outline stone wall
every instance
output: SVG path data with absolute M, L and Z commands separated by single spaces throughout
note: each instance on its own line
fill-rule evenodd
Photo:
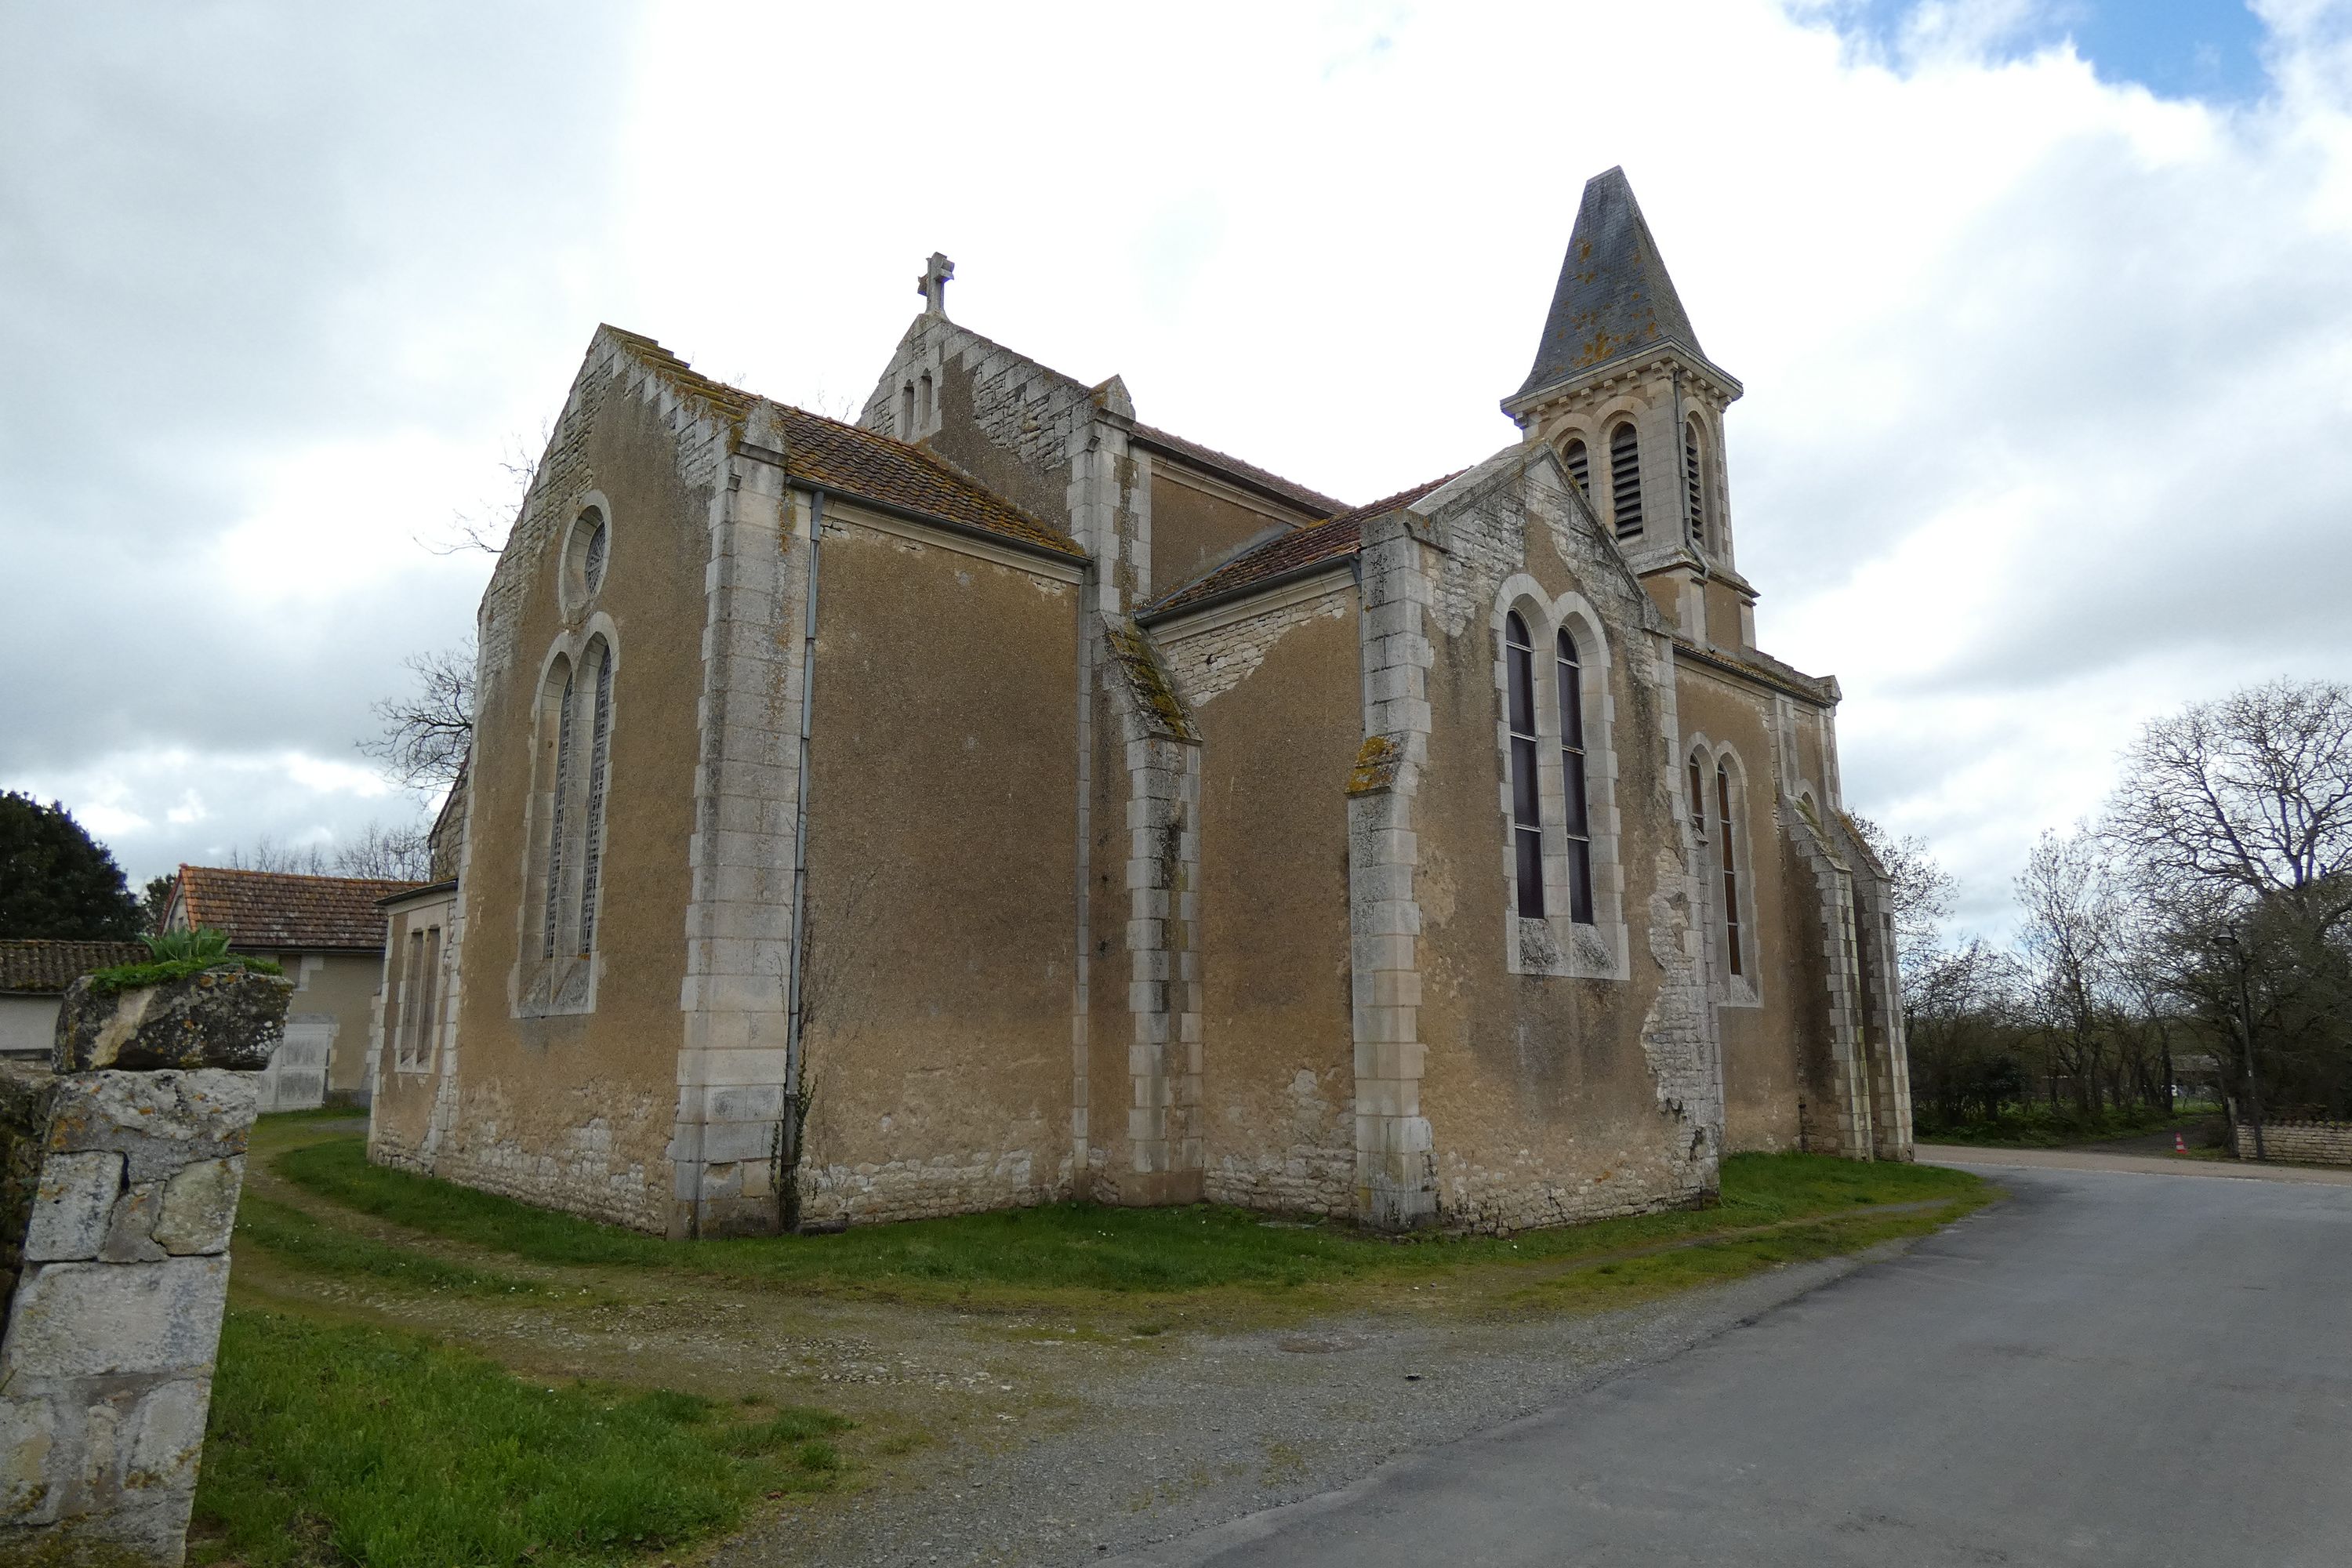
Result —
M 289 984 L 271 977 L 198 977 L 106 999 L 80 981 L 62 1009 L 55 1061 L 118 1064 L 62 1073 L 17 1063 L 0 1068 L 0 1560 L 77 1561 L 76 1552 L 157 1564 L 181 1563 L 205 1432 L 248 1132 L 260 1100 L 259 1066 L 281 1032 Z M 194 1065 L 156 1065 L 162 1053 Z
M 2352 1165 L 2352 1122 L 2323 1121 L 2265 1121 L 2262 1128 L 2263 1153 L 2267 1159 L 2298 1163 Z M 2241 1159 L 2255 1159 L 2255 1129 L 2248 1122 L 2235 1126 L 2236 1152 Z

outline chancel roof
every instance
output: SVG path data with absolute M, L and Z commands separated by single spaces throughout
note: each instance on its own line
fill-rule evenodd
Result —
M 1142 613 L 1156 618 L 1307 572 L 1318 565 L 1352 556 L 1360 547 L 1362 522 L 1417 501 L 1459 476 L 1457 471 L 1332 517 L 1321 522 L 1279 534 L 1246 550 L 1151 605 Z
M 1698 341 L 1622 168 L 1612 168 L 1588 180 L 1533 367 L 1513 402 L 1631 353 L 1673 342 L 1704 358 Z
M 615 339 L 681 393 L 697 398 L 741 428 L 760 405 L 766 402 L 781 436 L 787 473 L 804 483 L 1071 556 L 1084 555 L 1075 540 L 1002 498 L 929 450 L 863 428 L 769 400 L 705 376 L 649 337 L 607 326 Z
M 236 947 L 307 950 L 380 951 L 385 942 L 386 919 L 378 901 L 425 884 L 409 880 L 315 876 L 182 865 L 178 895 L 190 926 L 223 931 Z

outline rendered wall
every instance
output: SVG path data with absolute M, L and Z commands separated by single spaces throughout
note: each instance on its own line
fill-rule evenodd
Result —
M 1433 1145 L 1439 1223 L 1485 1230 L 1552 1225 L 1696 1202 L 1716 1186 L 1720 1132 L 1719 1083 L 1671 756 L 1673 689 L 1646 597 L 1576 507 L 1547 457 L 1492 463 L 1431 500 L 1431 577 L 1428 764 L 1417 795 L 1420 1031 L 1427 1053 L 1420 1091 Z M 1508 972 L 1507 959 L 1517 937 L 1502 876 L 1508 847 L 1500 752 L 1496 605 L 1506 578 L 1529 576 L 1549 595 L 1579 594 L 1602 618 L 1610 646 L 1609 712 L 1587 711 L 1588 737 L 1605 722 L 1615 787 L 1616 853 L 1629 961 L 1619 978 Z
M 1077 647 L 1081 587 L 1071 575 L 979 555 L 938 534 L 877 526 L 843 500 L 822 547 L 811 768 L 803 1080 L 809 1102 L 797 1174 L 803 1224 L 860 1223 L 1048 1201 L 1072 1191 L 1071 1021 L 1077 795 Z
M 1343 573 L 1309 600 L 1244 616 L 1196 617 L 1154 637 L 1201 734 L 1200 790 L 1203 1192 L 1210 1200 L 1266 1209 L 1345 1215 L 1353 1213 L 1355 1095 L 1350 1028 L 1347 784 L 1360 743 L 1358 610 L 1353 584 Z
M 660 1232 L 673 1228 L 671 1142 L 677 1119 L 686 925 L 700 737 L 711 502 L 721 479 L 723 430 L 682 416 L 658 385 L 610 365 L 587 371 L 543 463 L 529 512 L 516 529 L 484 601 L 477 737 L 469 774 L 451 1041 L 415 1071 L 383 1054 L 371 1128 L 370 1156 L 557 1208 Z M 561 639 L 581 642 L 589 613 L 607 617 L 617 645 L 593 1008 L 526 1017 L 521 1005 L 539 889 L 526 885 L 533 804 L 534 707 L 545 658 Z M 592 489 L 609 510 L 610 550 L 603 590 L 583 613 L 567 612 L 556 588 L 565 535 Z

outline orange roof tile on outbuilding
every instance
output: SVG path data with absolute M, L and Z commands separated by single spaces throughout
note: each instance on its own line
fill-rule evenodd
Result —
M 0 993 L 34 994 L 63 993 L 79 975 L 100 969 L 148 961 L 147 947 L 137 942 L 26 939 L 0 940 Z
M 331 877 L 182 865 L 173 901 L 184 909 L 187 925 L 223 931 L 236 948 L 310 951 L 380 951 L 385 942 L 386 919 L 377 901 L 425 884 L 410 880 Z

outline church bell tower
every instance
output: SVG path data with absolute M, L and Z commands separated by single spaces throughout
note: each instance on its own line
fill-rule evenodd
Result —
M 1658 604 L 1685 637 L 1703 646 L 1754 647 L 1753 590 L 1736 570 L 1722 432 L 1724 411 L 1742 393 L 1740 383 L 1706 358 L 1622 167 L 1588 180 L 1532 369 L 1520 389 L 1501 405 L 1528 439 L 1550 445 Z

